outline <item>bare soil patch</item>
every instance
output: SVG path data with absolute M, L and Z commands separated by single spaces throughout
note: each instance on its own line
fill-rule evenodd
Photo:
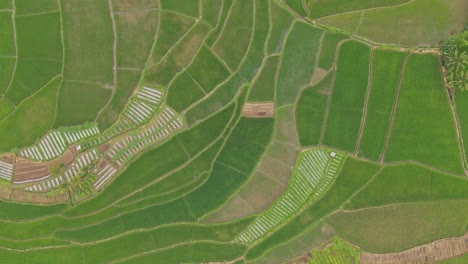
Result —
M 37 193 L 33 193 L 25 192 L 21 190 L 14 190 L 11 194 L 10 200 L 11 200 L 19 202 L 23 202 L 41 204 L 52 204 L 64 202 L 68 200 L 69 196 L 67 192 L 64 192 L 53 195 L 49 195 Z
M 8 154 L 6 155 L 0 156 L 0 161 L 2 161 L 10 164 L 14 164 L 15 160 L 15 155 L 13 154 Z
M 15 183 L 19 183 L 27 181 L 32 181 L 39 180 L 50 175 L 50 168 L 59 164 L 63 164 L 67 165 L 73 162 L 75 158 L 77 153 L 74 147 L 70 147 L 60 158 L 47 162 L 34 162 L 30 160 L 24 158 L 18 157 L 16 159 L 16 164 L 14 170 L 14 175 L 13 180 Z
M 244 115 L 248 117 L 273 117 L 275 114 L 274 103 L 272 102 L 256 103 L 249 102 L 244 104 L 243 111 L 242 110 L 243 115 Z
M 442 239 L 397 253 L 381 254 L 374 254 L 365 252 L 361 253 L 360 263 L 364 264 L 379 263 L 385 264 L 396 263 L 409 263 L 413 264 L 420 263 L 433 263 L 444 259 L 456 257 L 464 254 L 468 252 L 468 233 L 461 237 Z

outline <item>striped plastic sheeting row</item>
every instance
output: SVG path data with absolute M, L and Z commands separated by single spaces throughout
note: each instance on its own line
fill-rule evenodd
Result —
M 10 181 L 12 177 L 13 173 L 13 165 L 2 161 L 0 161 L 0 178 Z
M 322 195 L 332 182 L 336 175 L 344 156 L 342 154 L 330 153 L 324 150 L 311 150 L 303 154 L 298 166 L 295 171 L 292 179 L 284 195 L 267 210 L 263 213 L 246 229 L 238 236 L 238 240 L 242 242 L 249 243 L 258 239 L 280 224 L 299 210 L 312 198 L 316 198 Z
M 125 113 L 125 115 L 128 119 L 133 121 L 136 124 L 140 125 L 145 123 L 155 112 L 161 103 L 164 96 L 164 92 L 159 90 L 147 87 L 143 87 L 137 91 L 136 96 L 137 100 L 133 100 L 129 105 Z
M 19 154 L 20 155 L 27 158 L 31 158 L 35 160 L 47 160 L 55 158 L 62 154 L 68 146 L 64 138 L 60 132 L 56 131 L 49 134 L 40 141 L 39 143 L 34 146 L 20 151 Z
M 125 137 L 118 141 L 110 148 L 109 153 L 111 160 L 116 162 L 120 166 L 121 166 L 130 159 L 143 148 L 169 136 L 173 131 L 183 128 L 183 123 L 180 117 L 177 117 L 175 112 L 170 107 L 165 107 L 163 111 L 154 124 L 142 130 L 139 134 Z
M 69 183 L 75 177 L 80 174 L 82 168 L 98 160 L 99 156 L 96 150 L 93 150 L 88 152 L 81 154 L 69 168 L 61 175 L 57 177 L 45 180 L 25 188 L 28 191 L 36 191 L 38 192 L 43 191 L 47 191 L 60 185 L 65 183 Z
M 104 185 L 104 184 L 108 182 L 117 171 L 118 170 L 108 164 L 101 170 L 97 173 L 98 177 L 99 177 L 97 181 L 93 185 L 96 190 L 100 190 Z
M 94 126 L 70 132 L 63 132 L 64 135 L 69 144 L 71 144 L 79 141 L 99 134 L 100 133 L 99 129 L 97 125 L 94 125 Z
M 96 124 L 95 126 L 81 129 L 74 131 L 67 132 L 63 132 L 55 131 L 50 133 L 42 139 L 41 139 L 39 143 L 31 147 L 21 150 L 19 153 L 20 156 L 40 161 L 50 160 L 58 157 L 68 148 L 69 144 L 71 144 L 86 138 L 88 138 L 99 134 L 99 129 Z

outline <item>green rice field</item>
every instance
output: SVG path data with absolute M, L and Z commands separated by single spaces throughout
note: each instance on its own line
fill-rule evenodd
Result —
M 383 1 L 293 0 L 0 0 L 0 263 L 186 263 L 281 264 L 368 263 L 371 255 L 375 263 L 437 259 L 438 263 L 465 263 L 468 250 L 463 243 L 468 231 L 468 92 L 454 89 L 446 78 L 440 45 L 451 35 L 466 29 L 468 4 L 462 0 L 387 0 Z M 429 247 L 438 241 L 450 241 L 444 249 L 408 254 L 414 247 Z M 465 53 L 458 59 L 460 76 L 466 76 Z

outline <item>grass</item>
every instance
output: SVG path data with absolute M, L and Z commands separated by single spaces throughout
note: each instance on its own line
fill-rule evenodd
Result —
M 40 15 L 16 17 L 15 19 L 16 33 L 16 40 L 18 52 L 18 57 L 22 58 L 39 59 L 44 59 L 56 61 L 62 61 L 62 53 L 63 55 L 61 37 L 60 12 L 54 12 Z
M 188 2 L 184 0 L 161 0 L 160 7 L 161 9 L 166 10 L 167 10 L 179 13 L 189 16 L 194 17 L 199 17 L 199 13 L 198 11 L 200 7 L 198 5 L 198 1 L 192 1 Z
M 456 108 L 456 112 L 459 119 L 461 131 L 461 135 L 463 139 L 463 146 L 466 154 L 468 151 L 468 93 L 464 92 L 456 91 L 455 100 Z M 468 159 L 464 161 L 468 162 Z M 467 157 L 464 158 L 467 159 Z
M 350 201 L 346 208 L 352 209 L 365 208 L 385 205 L 394 203 L 439 201 L 448 200 L 461 200 L 467 198 L 468 186 L 468 182 L 462 178 L 458 178 L 429 170 L 421 166 L 413 164 L 405 164 L 403 165 L 385 167 L 377 177 L 364 189 Z
M 338 43 L 348 38 L 348 36 L 342 33 L 337 32 L 327 31 L 324 36 L 321 46 L 320 55 L 318 63 L 318 67 L 322 68 L 327 70 L 331 68 L 335 59 Z
M 468 260 L 468 254 L 466 254 L 456 257 L 444 260 L 438 261 L 437 264 L 462 264 L 467 262 Z
M 252 86 L 248 97 L 248 101 L 258 102 L 265 101 L 273 101 L 276 84 L 275 79 L 276 74 L 280 58 L 279 56 L 273 56 L 267 58 L 264 63 L 264 65 L 261 71 Z
M 366 121 L 364 128 L 360 146 L 359 147 L 359 154 L 373 160 L 378 160 L 383 149 L 390 121 L 392 111 L 400 78 L 401 70 L 405 56 L 405 53 L 382 49 L 378 49 L 374 51 L 373 59 L 372 76 Z
M 204 39 L 208 33 L 210 29 L 206 23 L 198 22 L 187 35 L 185 35 L 181 41 L 175 46 L 171 50 L 161 61 L 160 63 L 145 69 L 144 78 L 144 83 L 155 86 L 167 86 L 176 75 L 184 69 L 191 61 L 199 49 L 203 44 Z
M 195 125 L 196 123 L 212 114 L 213 113 L 219 110 L 229 103 L 236 94 L 244 85 L 244 81 L 242 77 L 236 74 L 232 76 L 228 80 L 218 87 L 216 91 L 211 94 L 202 101 L 188 111 L 186 114 L 187 123 L 191 126 Z
M 61 62 L 57 61 L 26 59 L 18 59 L 15 74 L 12 81 L 10 89 L 6 93 L 5 95 L 13 104 L 18 105 L 22 101 L 36 92 L 49 82 L 53 78 L 59 74 L 61 69 Z
M 3 99 L 0 99 L 0 120 L 4 119 L 7 116 L 14 110 L 14 106 L 7 100 L 5 98 L 1 98 Z
M 253 36 L 250 44 L 249 49 L 239 69 L 239 74 L 243 76 L 246 80 L 251 81 L 255 78 L 257 74 L 260 69 L 265 55 L 264 52 L 265 44 L 267 40 L 269 31 L 269 15 L 268 10 L 270 1 L 256 1 L 255 4 L 255 21 L 253 29 Z
M 0 37 L 2 40 L 0 43 L 0 55 L 5 56 L 14 56 L 16 51 L 15 47 L 14 38 L 13 23 L 12 16 L 11 12 L 0 12 Z
M 201 15 L 202 19 L 212 26 L 213 28 L 217 26 L 218 25 L 219 15 L 220 14 L 223 3 L 224 2 L 220 1 L 213 2 L 209 0 L 202 0 L 201 3 Z
M 102 111 L 99 115 L 97 121 L 102 131 L 109 127 L 117 121 L 119 115 L 124 109 L 132 93 L 137 86 L 141 76 L 141 72 L 137 71 L 119 70 L 117 72 L 117 84 L 111 99 L 110 100 L 109 105 L 102 109 Z M 99 87 L 98 89 L 103 89 Z
M 0 58 L 0 94 L 4 94 L 2 93 L 7 89 L 13 74 L 13 71 L 15 63 L 15 59 L 13 58 Z
M 310 264 L 333 263 L 353 263 L 358 264 L 360 260 L 360 250 L 354 247 L 343 240 L 336 237 L 329 245 L 322 249 L 316 249 L 311 252 L 312 258 L 311 256 Z
M 190 29 L 194 22 L 195 19 L 172 13 L 161 11 L 159 14 L 159 28 L 158 35 L 150 62 L 150 65 L 153 65 L 159 62 L 166 53 L 175 45 L 178 40 L 182 38 L 185 33 Z
M 267 46 L 267 53 L 269 54 L 278 53 L 282 52 L 285 40 L 288 33 L 294 21 L 294 17 L 287 11 L 283 8 L 278 5 L 274 4 L 270 4 L 270 17 L 271 21 L 270 28 L 270 35 L 268 39 Z
M 290 7 L 301 16 L 305 17 L 307 14 L 306 10 L 304 9 L 303 2 L 302 0 L 285 0 L 285 4 L 286 4 Z
M 425 55 L 411 55 L 408 59 L 402 82 L 397 109 L 385 158 L 386 162 L 409 160 L 415 160 L 427 164 L 445 171 L 461 174 L 462 170 L 461 160 L 454 121 L 441 75 L 439 62 L 437 57 L 429 54 Z
M 56 127 L 78 125 L 90 120 L 94 120 L 97 116 L 98 112 L 102 109 L 110 98 L 113 91 L 104 88 L 99 85 L 77 83 L 65 81 L 62 86 L 58 101 L 57 116 L 53 126 Z
M 38 0 L 31 2 L 27 0 L 15 0 L 15 9 L 16 15 L 21 15 L 38 13 L 42 13 L 56 11 L 59 9 L 58 4 L 58 2 L 54 0 Z
M 215 53 L 227 64 L 230 69 L 234 71 L 238 68 L 242 60 L 246 55 L 252 37 L 254 9 L 254 0 L 240 1 L 238 0 L 233 3 L 229 16 L 221 34 L 212 48 Z
M 347 2 L 343 2 L 339 0 L 330 0 L 326 1 L 314 0 L 308 0 L 308 6 L 310 11 L 309 16 L 311 18 L 316 18 L 347 12 L 379 7 L 385 7 L 402 4 L 410 0 L 383 0 L 385 1 L 377 0 L 360 0 Z
M 113 85 L 113 48 L 112 50 L 114 37 L 113 29 L 109 6 L 107 1 L 81 0 L 77 0 L 67 1 L 61 0 L 63 27 L 63 34 L 65 54 L 64 63 L 64 80 L 76 80 L 97 83 L 103 85 Z M 95 34 L 97 29 L 100 34 Z
M 360 128 L 368 82 L 370 57 L 370 48 L 364 44 L 357 42 L 351 41 L 343 44 L 340 49 L 336 74 L 333 91 L 324 139 L 324 144 L 340 149 L 353 152 L 357 141 Z
M 311 80 L 316 58 L 318 51 L 320 38 L 323 33 L 323 30 L 309 25 L 302 22 L 296 22 L 288 36 L 284 49 L 279 70 L 276 97 L 276 101 L 277 107 L 293 103 L 298 95 L 301 86 L 308 84 Z
M 400 251 L 436 240 L 441 238 L 459 236 L 466 232 L 466 211 L 467 201 L 446 201 L 442 202 L 400 204 L 348 212 L 339 212 L 329 217 L 327 220 L 335 230 L 338 235 L 353 244 L 359 246 L 362 250 L 375 253 L 383 253 Z
M 117 66 L 121 68 L 130 68 L 143 69 L 150 53 L 154 41 L 158 23 L 158 10 L 142 11 L 137 11 L 140 9 L 145 9 L 145 3 L 138 1 L 132 1 L 130 6 L 114 15 L 116 25 L 117 41 L 117 48 L 116 52 L 117 62 Z
M 328 99 L 328 95 L 330 88 L 333 75 L 329 73 L 324 78 L 314 85 L 305 89 L 300 96 L 296 106 L 296 127 L 301 146 L 310 146 L 319 144 L 323 121 Z
M 169 88 L 168 93 L 167 104 L 176 111 L 181 112 L 205 95 L 204 91 L 192 78 L 187 72 L 183 72 L 182 74 L 178 75 L 174 81 Z
M 7 138 L 10 140 L 2 140 L 0 143 L 0 152 L 7 152 L 14 148 L 32 145 L 35 141 L 49 130 L 55 116 L 56 95 L 61 81 L 61 77 L 56 77 L 40 91 L 32 97 L 26 100 L 10 115 L 6 118 L 0 121 L 0 138 Z
M 200 49 L 194 60 L 190 66 L 188 67 L 187 72 L 200 85 L 203 90 L 207 93 L 211 92 L 216 86 L 229 77 L 229 71 L 224 65 L 222 61 L 214 55 L 212 51 L 208 47 L 204 45 Z
M 67 205 L 63 204 L 60 204 L 48 206 L 40 206 L 28 204 L 24 204 L 11 202 L 1 201 L 0 204 L 0 219 L 4 220 L 21 221 L 44 217 L 60 212 L 67 208 Z
M 454 32 L 460 31 L 466 25 L 466 12 L 464 12 L 466 2 L 462 0 L 445 1 L 441 0 L 417 0 L 406 5 L 392 8 L 366 11 L 364 19 L 357 32 L 357 34 L 376 42 L 398 44 L 412 46 L 416 45 L 421 46 L 434 46 L 439 45 Z M 361 14 L 354 14 L 355 18 Z M 383 27 L 381 21 L 385 21 Z

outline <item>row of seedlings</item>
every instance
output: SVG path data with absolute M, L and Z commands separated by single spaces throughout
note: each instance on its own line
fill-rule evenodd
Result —
M 13 175 L 13 165 L 2 161 L 0 161 L 0 178 L 1 178 L 5 180 L 10 181 Z
M 95 149 L 84 153 L 79 156 L 66 171 L 57 177 L 47 179 L 47 180 L 29 186 L 25 188 L 28 191 L 42 192 L 47 191 L 54 188 L 66 183 L 70 183 L 74 177 L 79 176 L 84 168 L 98 160 L 99 156 L 97 151 Z
M 267 210 L 263 213 L 245 230 L 238 236 L 238 240 L 246 243 L 250 243 L 258 239 L 263 236 L 271 230 L 279 225 L 298 211 L 308 202 L 310 202 L 311 197 L 315 198 L 323 184 L 325 178 L 329 177 L 328 168 L 335 167 L 328 164 L 341 163 L 343 155 L 338 155 L 334 152 L 330 153 L 324 150 L 309 150 L 303 154 L 295 171 L 287 190 L 281 198 L 277 201 Z M 334 176 L 338 170 L 334 170 L 334 175 Z
M 151 145 L 166 138 L 175 131 L 183 128 L 184 124 L 181 116 L 175 113 L 175 111 L 166 106 L 162 112 L 151 125 L 143 129 L 137 134 L 133 135 L 129 135 L 115 142 L 108 152 L 111 161 L 115 162 L 121 168 L 127 162 L 136 154 L 146 147 Z
M 31 159 L 40 161 L 44 161 L 56 158 L 62 154 L 68 146 L 64 138 L 60 132 L 55 131 L 48 134 L 36 145 L 22 150 L 19 153 L 20 156 Z

